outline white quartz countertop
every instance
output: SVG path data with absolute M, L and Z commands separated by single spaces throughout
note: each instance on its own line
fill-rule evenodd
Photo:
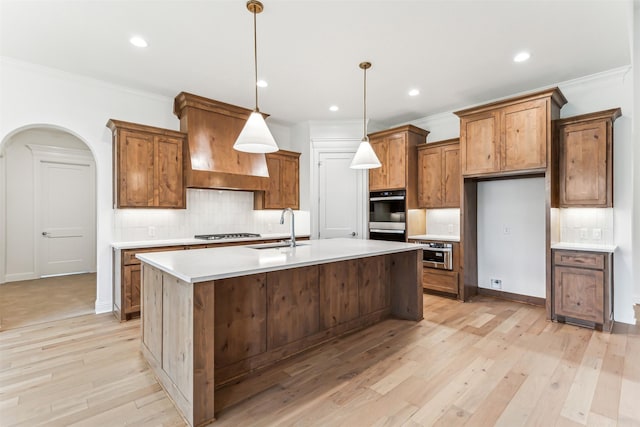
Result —
M 440 241 L 444 241 L 459 242 L 461 238 L 457 235 L 442 235 L 428 234 L 423 235 L 417 235 L 409 236 L 408 239 L 413 240 L 419 240 Z
M 303 241 L 296 247 L 257 249 L 250 247 L 259 245 L 196 249 L 188 251 L 174 251 L 136 254 L 137 258 L 186 282 L 194 283 L 266 272 L 379 255 L 410 251 L 421 249 L 419 244 L 342 238 Z
M 551 249 L 576 250 L 581 251 L 603 252 L 610 253 L 614 253 L 618 246 L 612 245 L 604 245 L 584 243 L 568 243 L 560 242 L 551 245 Z
M 196 239 L 192 237 L 189 237 L 174 239 L 135 241 L 123 242 L 112 242 L 111 245 L 114 249 L 131 249 L 136 248 L 159 247 L 168 246 L 209 244 L 226 243 L 248 241 L 270 240 L 277 239 L 290 239 L 290 234 L 275 233 L 273 234 L 261 234 L 261 237 L 255 237 L 228 239 L 212 240 Z M 307 234 L 296 235 L 296 238 L 309 237 L 308 233 Z

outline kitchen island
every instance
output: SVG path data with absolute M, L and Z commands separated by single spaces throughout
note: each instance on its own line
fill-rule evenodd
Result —
M 415 244 L 352 239 L 329 239 L 302 242 L 294 248 L 257 245 L 137 254 L 142 263 L 142 351 L 159 380 L 191 426 L 199 426 L 214 420 L 214 393 L 216 388 L 266 366 L 342 335 L 362 329 L 391 316 L 412 321 L 422 320 L 422 248 Z

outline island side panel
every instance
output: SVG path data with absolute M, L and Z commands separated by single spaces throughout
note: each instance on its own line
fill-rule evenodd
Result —
M 163 297 L 162 280 L 162 272 L 159 270 L 144 263 L 141 270 L 142 272 L 142 286 L 141 290 L 142 304 L 144 308 L 142 312 L 142 341 L 145 346 L 157 365 L 161 367 L 162 357 L 162 301 Z
M 215 385 L 214 381 L 215 327 L 215 286 L 218 282 L 210 281 L 192 285 L 193 291 L 193 340 L 192 344 L 193 352 L 192 388 L 193 416 L 193 426 L 199 426 L 215 420 L 214 407 L 214 391 Z
M 163 346 L 162 369 L 174 387 L 166 387 L 170 394 L 181 409 L 189 422 L 193 425 L 193 368 L 193 284 L 184 282 L 169 274 L 163 272 Z M 188 405 L 183 408 L 184 403 Z
M 415 251 L 397 253 L 390 255 L 390 277 L 392 301 L 391 308 L 392 315 L 397 318 L 409 320 L 419 321 L 423 319 L 423 301 L 422 278 L 422 249 Z

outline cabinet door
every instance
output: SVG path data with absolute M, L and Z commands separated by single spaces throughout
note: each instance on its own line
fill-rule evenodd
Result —
M 142 207 L 153 206 L 154 202 L 154 141 L 153 136 L 149 134 L 122 130 L 118 142 L 118 185 L 119 189 L 117 207 L 121 208 L 132 207 Z
M 318 265 L 269 272 L 267 274 L 267 349 L 271 350 L 317 333 L 320 327 L 319 286 L 318 280 L 319 276 Z
M 123 266 L 124 306 L 122 311 L 126 314 L 140 312 L 141 306 L 140 296 L 141 274 L 141 264 L 136 265 Z
M 284 207 L 290 207 L 293 209 L 299 209 L 299 162 L 298 158 L 284 157 L 281 161 L 281 199 Z
M 375 153 L 382 164 L 381 168 L 369 169 L 369 187 L 371 191 L 386 190 L 388 181 L 387 172 L 389 167 L 388 156 L 388 146 L 385 142 L 385 138 L 371 140 L 370 143 Z
M 598 323 L 603 323 L 604 319 L 604 272 L 601 270 L 596 270 L 557 266 L 554 269 L 554 288 L 555 314 Z
M 612 206 L 611 198 L 608 194 L 607 154 L 608 150 L 606 121 L 594 121 L 592 122 L 567 125 L 560 129 L 559 156 L 560 165 L 559 172 L 559 202 L 561 206 L 598 206 L 605 207 Z
M 500 170 L 499 129 L 498 112 L 489 112 L 487 113 L 480 113 L 462 118 L 461 121 L 461 133 L 462 169 L 464 175 L 470 175 L 497 172 Z
M 418 196 L 418 203 L 420 208 L 434 208 L 441 207 L 443 202 L 442 191 L 443 187 L 442 182 L 443 175 L 442 166 L 442 147 L 427 149 L 423 149 L 419 151 L 418 160 L 419 169 Z
M 453 147 L 450 146 L 442 148 L 443 180 L 443 192 L 442 207 L 460 207 L 460 193 L 461 179 L 460 164 L 459 147 L 457 146 Z
M 281 185 L 282 181 L 281 172 L 281 157 L 267 154 L 266 159 L 269 175 L 269 187 L 267 191 L 265 191 L 264 198 L 264 209 L 280 209 L 284 207 L 281 199 Z
M 358 270 L 358 265 L 361 260 L 349 260 L 319 265 L 320 316 L 320 320 L 321 330 L 325 330 L 343 323 L 356 319 L 359 315 Z
M 405 133 L 404 133 L 389 136 L 384 139 L 388 147 L 387 188 L 389 189 L 402 189 L 406 188 L 407 146 L 407 137 Z
M 547 144 L 547 101 L 543 99 L 526 102 L 509 106 L 504 108 L 502 114 L 503 149 L 501 170 L 507 171 L 546 168 Z
M 183 178 L 183 140 L 178 138 L 163 136 L 159 136 L 155 138 L 155 159 L 157 196 L 155 206 L 176 208 L 185 206 Z

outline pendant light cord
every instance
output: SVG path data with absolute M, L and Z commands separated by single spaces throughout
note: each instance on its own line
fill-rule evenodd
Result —
M 366 116 L 367 118 L 366 111 L 366 90 L 367 86 L 366 81 L 366 74 L 367 68 L 363 68 L 364 70 L 364 87 L 363 91 L 364 95 L 364 105 L 363 112 L 364 110 L 363 123 L 363 141 L 368 139 L 367 133 L 367 129 Z
M 259 113 L 258 102 L 258 87 L 257 83 L 258 79 L 257 51 L 257 36 L 256 11 L 255 7 L 253 11 L 254 25 L 254 74 L 255 80 L 254 78 L 255 94 L 255 111 Z

